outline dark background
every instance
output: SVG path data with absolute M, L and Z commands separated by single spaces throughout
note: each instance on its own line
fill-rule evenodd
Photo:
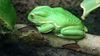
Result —
M 3 46 L 5 47 L 1 48 L 0 49 L 0 56 L 94 56 L 96 55 L 85 54 L 87 53 L 78 52 L 68 49 L 60 48 L 56 48 L 40 45 L 37 46 L 33 45 L 29 45 L 22 43 L 11 43 L 7 44 L 9 43 L 4 43 Z M 18 17 L 17 19 L 17 23 L 19 23 L 32 24 L 27 20 L 27 16 L 30 11 L 36 6 L 43 5 L 47 5 L 52 7 L 56 7 L 58 6 L 63 7 L 63 8 L 68 10 L 74 14 L 78 17 L 80 18 L 82 14 L 82 10 L 83 11 L 81 7 L 80 9 L 80 3 L 83 1 L 81 0 L 13 0 L 14 7 L 16 8 Z M 87 27 L 89 31 L 88 33 L 99 35 L 100 35 L 100 24 L 99 26 L 100 22 L 100 8 L 97 8 L 97 9 L 91 12 L 88 16 L 86 20 L 82 22 L 87 26 Z

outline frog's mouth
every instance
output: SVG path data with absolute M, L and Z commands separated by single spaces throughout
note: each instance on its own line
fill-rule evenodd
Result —
M 44 24 L 48 23 L 48 22 L 41 20 L 36 20 L 34 18 L 32 22 L 39 26 Z
M 44 24 L 45 23 L 35 23 L 34 21 L 35 25 L 40 26 Z

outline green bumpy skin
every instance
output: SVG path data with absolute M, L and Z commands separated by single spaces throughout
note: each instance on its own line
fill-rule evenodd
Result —
M 38 29 L 41 33 L 47 33 L 52 31 L 53 32 L 58 36 L 61 38 L 72 39 L 74 40 L 81 39 L 85 36 L 85 32 L 87 31 L 86 27 L 82 24 L 81 20 L 68 11 L 63 9 L 63 8 L 60 7 L 52 8 L 48 6 L 39 6 L 37 7 L 30 12 L 28 16 L 28 20 L 36 24 L 36 25 Z

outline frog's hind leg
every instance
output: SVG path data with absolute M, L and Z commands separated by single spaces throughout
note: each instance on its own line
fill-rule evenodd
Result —
M 82 36 L 66 36 L 62 34 L 57 34 L 58 37 L 71 40 L 79 40 L 83 38 Z
M 62 28 L 59 35 L 57 35 L 63 38 L 74 39 L 79 39 L 83 38 L 85 34 L 84 30 L 85 29 L 81 27 L 83 26 L 67 26 L 69 27 Z

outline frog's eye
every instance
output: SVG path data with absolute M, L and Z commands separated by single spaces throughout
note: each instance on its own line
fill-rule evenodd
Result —
M 29 17 L 32 19 L 34 19 L 34 15 L 32 13 Z

